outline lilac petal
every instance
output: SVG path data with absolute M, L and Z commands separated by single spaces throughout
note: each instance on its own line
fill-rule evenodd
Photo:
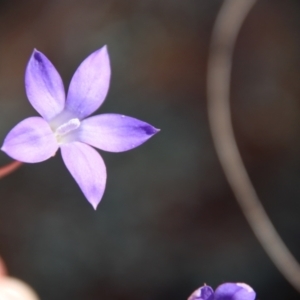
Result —
M 248 285 L 243 283 L 224 283 L 217 288 L 215 292 L 215 300 L 254 300 L 256 296 L 256 294 L 252 288 Z
M 120 152 L 129 150 L 140 145 L 157 133 L 159 130 L 149 124 L 134 118 L 129 117 L 117 114 L 103 114 L 88 118 L 82 121 L 80 128 L 77 134 L 77 137 L 79 141 L 83 142 L 105 151 L 114 152 Z
M 31 117 L 22 121 L 18 124 L 9 132 L 4 141 L 4 143 L 1 149 L 3 151 L 16 160 L 28 163 L 33 163 L 40 162 L 46 160 L 55 154 L 58 148 L 58 144 L 54 135 L 50 127 L 47 122 L 43 119 L 39 117 Z
M 62 111 L 64 107 L 65 97 L 65 93 L 63 83 L 61 78 L 59 74 L 53 65 L 44 54 L 36 50 L 34 50 L 26 68 L 25 81 L 25 85 L 27 96 L 29 100 L 32 105 L 41 116 L 48 121 Z
M 199 288 L 195 291 L 193 293 L 188 299 L 189 300 L 213 300 L 214 298 L 214 293 L 213 289 L 209 286 L 206 286 L 206 285 Z
M 91 114 L 97 109 L 98 109 L 105 99 L 108 91 L 110 79 L 110 67 L 109 58 L 106 45 L 87 57 L 78 68 L 72 78 L 69 89 L 66 102 L 66 110 L 67 110 L 75 114 L 77 118 L 82 119 Z
M 74 143 L 62 144 L 61 149 L 63 159 L 66 166 L 88 200 L 96 211 L 97 206 L 102 198 L 105 189 L 106 181 L 106 167 L 102 158 L 98 152 L 94 149 L 89 146 L 79 142 L 72 142 Z

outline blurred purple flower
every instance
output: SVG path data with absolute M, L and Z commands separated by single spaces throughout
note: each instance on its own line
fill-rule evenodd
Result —
M 215 292 L 213 290 L 210 286 L 205 285 L 197 289 L 187 300 L 255 300 L 256 294 L 252 288 L 248 285 L 244 283 L 224 283 L 217 288 Z
M 17 124 L 8 134 L 1 149 L 14 159 L 28 163 L 34 163 L 43 161 L 55 155 L 56 152 L 60 147 L 64 163 L 95 210 L 104 193 L 106 182 L 106 168 L 102 158 L 97 151 L 90 146 L 111 152 L 120 152 L 132 149 L 140 145 L 158 132 L 156 128 L 142 121 L 129 117 L 117 114 L 104 114 L 86 118 L 99 108 L 107 95 L 110 79 L 110 64 L 106 46 L 91 54 L 83 61 L 74 74 L 66 98 L 62 79 L 52 63 L 41 52 L 34 50 L 27 66 L 25 77 L 25 85 L 27 96 L 31 104 L 42 117 L 30 117 Z

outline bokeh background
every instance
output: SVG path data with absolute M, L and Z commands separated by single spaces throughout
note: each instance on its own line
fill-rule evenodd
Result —
M 36 114 L 26 98 L 24 87 L 24 71 L 32 50 L 36 48 L 45 53 L 58 69 L 67 87 L 73 73 L 81 61 L 90 53 L 107 44 L 111 58 L 112 76 L 110 91 L 99 112 L 115 112 L 142 119 L 161 129 L 160 133 L 141 147 L 128 152 L 117 154 L 101 152 L 108 168 L 108 180 L 105 195 L 96 212 L 90 206 L 63 164 L 59 152 L 54 158 L 39 164 L 27 164 L 0 182 L 0 255 L 5 259 L 11 275 L 18 277 L 31 284 L 43 300 L 145 300 L 186 299 L 192 291 L 205 282 L 214 287 L 223 282 L 238 281 L 247 282 L 257 291 L 258 299 L 300 299 L 298 295 L 272 264 L 250 230 L 225 179 L 213 147 L 207 119 L 205 84 L 209 41 L 212 27 L 222 1 L 216 0 L 42 0 L 0 0 L 0 141 L 4 139 L 8 131 L 22 119 Z M 232 91 L 232 110 L 235 133 L 245 163 L 263 204 L 279 232 L 293 253 L 300 259 L 300 4 L 297 0 L 259 0 L 246 21 L 238 38 L 233 64 Z M 0 153 L 0 165 L 12 161 L 4 153 Z

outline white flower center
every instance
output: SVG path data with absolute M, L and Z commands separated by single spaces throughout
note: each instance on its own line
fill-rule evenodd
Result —
M 59 126 L 55 129 L 55 134 L 57 141 L 59 144 L 69 142 L 72 140 L 72 136 L 71 133 L 78 128 L 79 128 L 80 124 L 80 120 L 77 118 L 73 118 L 71 119 Z
M 78 118 L 74 118 L 61 125 L 56 129 L 55 133 L 61 136 L 66 134 L 76 129 L 80 126 L 80 120 Z

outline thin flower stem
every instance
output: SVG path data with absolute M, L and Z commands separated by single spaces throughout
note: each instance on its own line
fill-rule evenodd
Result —
M 14 161 L 8 164 L 3 167 L 0 168 L 0 179 L 1 179 L 6 176 L 18 169 L 22 164 L 23 163 L 18 161 Z M 3 261 L 0 256 L 0 278 L 5 276 L 6 274 L 7 276 L 7 271 L 5 265 Z
M 22 164 L 23 163 L 18 161 L 14 161 L 0 168 L 0 179 L 1 179 L 6 176 L 18 169 Z
M 244 214 L 249 224 L 260 243 L 270 258 L 289 283 L 300 293 L 300 266 L 277 232 L 264 209 L 251 182 L 238 149 L 234 134 L 231 120 L 230 103 L 230 86 L 233 50 L 239 32 L 244 20 L 257 0 L 225 0 L 218 15 L 213 29 L 210 48 L 210 53 L 208 61 L 207 88 L 208 108 L 209 120 L 212 134 L 216 150 L 227 179 Z
M 0 280 L 2 276 L 3 277 L 7 275 L 7 271 L 3 261 L 0 256 Z

